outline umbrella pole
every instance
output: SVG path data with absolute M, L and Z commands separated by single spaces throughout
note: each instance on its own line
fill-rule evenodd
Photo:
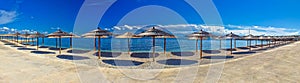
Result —
M 153 63 L 155 60 L 154 56 L 155 58 L 155 36 L 153 36 L 152 40 L 153 38 L 153 45 L 152 49 L 153 47 L 152 53 Z
M 247 39 L 246 42 L 247 40 L 247 47 L 249 47 L 249 43 Z
M 17 34 L 17 45 L 19 42 L 19 36 Z
M 96 36 L 94 39 L 94 49 L 96 52 Z
M 198 51 L 198 37 L 196 40 L 196 54 Z
M 59 54 L 61 54 L 61 44 L 62 46 L 61 42 L 62 44 L 61 37 L 60 35 L 59 37 L 59 43 L 60 41 L 59 46 Z
M 164 53 L 166 56 L 166 38 L 164 38 Z
M 34 41 L 31 41 L 35 43 L 36 46 L 38 44 Z M 33 40 L 35 39 L 34 37 Z
M 56 37 L 56 49 L 58 46 L 58 41 Z
M 70 47 L 72 50 L 72 37 L 70 37 Z
M 263 48 L 263 40 L 261 40 L 261 48 Z
M 222 40 L 221 38 L 219 42 L 220 44 L 220 50 L 222 50 Z
M 231 54 L 233 54 L 232 51 L 233 51 L 232 46 L 232 41 L 233 39 L 231 37 L 231 43 L 230 41 L 231 49 L 230 47 Z
M 268 44 L 270 48 L 271 43 L 271 40 L 269 40 L 269 44 Z
M 128 46 L 128 54 L 130 54 L 130 40 L 131 39 L 127 38 Z
M 20 44 L 22 44 L 22 37 L 20 37 L 20 41 L 21 39 Z
M 236 39 L 234 39 L 234 47 L 236 50 Z
M 32 45 L 34 45 L 34 38 L 31 38 Z
M 39 39 L 38 36 L 36 42 L 37 47 L 37 51 L 39 47 Z
M 44 45 L 44 37 L 42 37 L 42 45 Z
M 27 47 L 28 42 L 28 38 L 26 37 L 27 38 L 23 38 L 25 39 L 25 43 L 24 43 Z
M 255 46 L 257 46 L 257 40 L 255 40 Z
M 98 59 L 101 59 L 101 38 L 102 37 L 98 36 Z
M 200 37 L 200 59 L 202 59 L 202 43 L 203 37 Z
M 251 51 L 251 39 L 249 40 L 250 46 L 249 47 L 249 51 Z

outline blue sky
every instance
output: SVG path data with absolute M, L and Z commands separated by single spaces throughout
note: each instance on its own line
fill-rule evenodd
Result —
M 83 1 L 69 0 L 7 0 L 5 0 L 0 1 L 0 10 L 8 12 L 15 12 L 16 17 L 11 19 L 13 20 L 12 21 L 8 23 L 4 23 L 0 24 L 0 27 L 8 27 L 15 28 L 19 30 L 27 29 L 32 30 L 38 30 L 42 32 L 47 31 L 54 31 L 54 30 L 50 28 L 55 28 L 59 27 L 66 30 L 70 31 L 70 30 L 73 26 L 77 13 Z M 2 19 L 5 20 L 11 20 L 9 19 Z
M 299 0 L 285 0 L 287 1 L 279 0 L 212 0 L 216 7 L 221 17 L 226 30 L 233 32 L 247 32 L 248 28 L 252 28 L 254 33 L 258 35 L 268 32 L 280 33 L 280 35 L 287 34 L 299 34 L 300 21 Z M 35 30 L 41 32 L 51 32 L 55 31 L 55 28 L 60 28 L 64 30 L 69 32 L 73 30 L 74 24 L 78 13 L 81 7 L 84 2 L 83 0 L 2 0 L 0 3 L 0 28 L 7 28 L 20 31 L 25 30 Z M 99 26 L 104 27 L 113 27 L 114 25 L 121 26 L 133 26 L 154 24 L 163 25 L 180 25 L 188 23 L 197 25 L 199 27 L 205 25 L 199 16 L 195 15 L 195 11 L 189 8 L 190 6 L 180 0 L 176 1 L 172 0 L 131 0 L 132 2 L 125 0 L 118 0 L 104 15 L 100 22 L 99 21 Z M 103 1 L 113 1 L 111 0 L 88 0 L 96 3 L 92 5 L 101 5 Z M 132 11 L 128 15 L 127 13 L 129 10 L 133 8 L 133 10 L 135 6 L 140 6 L 143 7 Z M 154 6 L 156 5 L 163 5 L 171 8 L 164 8 L 160 6 Z M 122 21 L 118 23 L 115 23 L 116 18 Z M 122 18 L 122 15 L 126 15 L 127 18 Z M 179 10 L 175 12 L 169 9 Z M 149 5 L 146 8 L 141 6 Z M 92 14 L 95 11 L 91 11 Z
M 300 26 L 299 21 L 300 23 L 300 10 L 299 12 L 300 4 L 299 6 L 300 1 L 298 0 L 213 0 L 222 17 L 224 24 L 246 25 L 260 25 L 267 26 L 284 27 L 297 28 Z

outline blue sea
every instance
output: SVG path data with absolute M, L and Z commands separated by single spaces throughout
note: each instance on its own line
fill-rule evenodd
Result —
M 192 40 L 183 38 L 179 38 L 177 39 L 167 39 L 166 47 L 166 51 L 169 52 L 192 51 L 196 50 L 196 40 Z M 109 51 L 120 52 L 127 52 L 128 50 L 128 44 L 127 39 L 106 38 L 102 38 L 104 39 L 101 39 L 101 50 L 111 52 Z M 148 52 L 152 51 L 152 38 L 139 38 L 133 39 L 135 38 L 131 39 L 130 40 L 130 50 L 134 52 Z M 230 40 L 221 40 L 221 44 L 220 45 L 220 40 L 210 39 L 207 39 L 203 40 L 203 50 L 213 50 L 226 49 L 230 48 Z M 93 50 L 94 48 L 94 39 L 92 38 L 73 38 L 73 48 L 77 49 L 88 50 Z M 161 52 L 163 52 L 164 44 L 164 39 L 160 39 L 158 38 L 154 40 L 156 44 L 155 47 L 156 51 Z M 45 41 L 44 46 L 47 46 L 56 47 L 56 39 L 54 38 L 45 38 Z M 68 38 L 62 38 L 62 47 L 65 48 L 69 48 L 70 46 L 70 39 Z M 243 47 L 247 46 L 247 41 L 245 40 L 236 40 L 236 46 L 239 47 Z M 260 45 L 262 41 L 258 41 L 252 40 L 250 45 L 254 45 L 256 44 Z M 42 45 L 42 38 L 40 38 L 39 41 L 39 45 Z M 200 39 L 198 42 L 198 46 L 200 47 Z M 264 44 L 268 43 L 265 41 L 263 41 L 263 45 Z M 98 38 L 96 42 L 98 43 Z

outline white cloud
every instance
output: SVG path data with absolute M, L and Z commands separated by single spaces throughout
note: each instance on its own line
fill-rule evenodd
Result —
M 17 32 L 22 33 L 26 33 L 26 32 L 30 33 L 34 33 L 37 31 L 33 30 L 23 29 L 24 30 L 19 30 L 15 28 L 7 27 L 4 27 L 0 28 L 0 33 L 3 34 L 7 34 L 8 32 L 8 34 Z M 44 31 L 43 33 L 45 33 Z M 47 31 L 46 33 L 48 33 Z
M 4 30 L 8 31 L 10 29 L 7 27 L 3 27 L 2 30 Z
M 112 27 L 116 30 L 122 30 L 120 27 L 116 26 Z
M 251 34 L 256 35 L 295 35 L 299 35 L 300 33 L 300 32 L 295 30 L 295 29 L 284 28 L 267 26 L 268 27 L 262 26 L 247 26 L 231 25 L 219 26 L 204 25 L 190 24 L 177 24 L 175 25 L 145 25 L 129 26 L 131 25 L 117 26 L 113 27 L 113 30 L 117 31 L 115 32 L 120 32 L 120 31 L 124 33 L 126 31 L 133 31 L 139 29 L 145 28 L 145 27 L 149 28 L 152 26 L 157 26 L 168 30 L 174 34 L 189 34 L 202 29 L 209 32 L 217 34 L 220 33 L 227 33 L 232 32 L 239 35 L 248 35 L 249 33 L 249 28 L 251 28 Z
M 17 15 L 18 16 L 16 11 L 10 11 L 0 10 L 0 24 L 5 24 L 10 23 L 16 20 Z
M 284 28 L 278 27 L 266 26 L 268 27 L 264 26 L 244 26 L 232 25 L 227 25 L 226 27 L 231 29 L 226 29 L 227 33 L 231 32 L 242 35 L 248 35 L 249 33 L 249 28 L 251 33 L 251 34 L 256 35 L 274 35 L 278 36 L 283 35 L 299 35 L 300 32 L 294 29 Z
M 119 26 L 115 26 L 114 25 L 113 30 L 118 31 L 132 31 L 136 30 L 141 29 L 149 28 L 153 26 L 157 26 L 157 28 L 163 28 L 168 30 L 173 33 L 179 33 L 186 34 L 201 30 L 202 29 L 209 32 L 219 32 L 224 31 L 224 27 L 222 26 L 208 26 L 204 25 L 188 24 L 177 24 L 175 25 L 141 25 L 133 26 L 127 25 Z

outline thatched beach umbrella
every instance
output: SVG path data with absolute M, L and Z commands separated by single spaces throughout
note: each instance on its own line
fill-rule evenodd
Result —
M 145 37 L 152 37 L 152 41 L 153 39 L 152 43 L 153 45 L 152 46 L 153 50 L 152 51 L 152 57 L 154 62 L 155 60 L 155 38 L 158 37 L 165 36 L 169 36 L 170 34 L 161 30 L 157 29 L 154 27 L 153 27 L 149 29 L 142 32 L 143 33 L 138 34 L 138 36 Z
M 96 46 L 96 38 L 98 38 L 98 59 L 101 59 L 101 38 L 105 38 L 105 37 L 113 35 L 112 33 L 106 30 L 102 30 L 99 26 L 96 30 L 94 30 L 82 35 L 83 37 L 87 38 L 91 38 L 91 37 L 95 38 L 95 42 L 94 40 Z
M 23 33 L 25 34 L 21 34 L 21 37 L 25 38 L 25 42 L 26 42 L 25 46 L 26 48 L 29 42 L 28 38 L 30 38 L 30 35 L 32 35 L 27 32 Z
M 6 34 L 1 34 L 1 40 L 3 40 L 7 39 Z
M 128 48 L 128 54 L 130 54 L 130 38 L 140 38 L 138 36 L 130 32 L 127 32 L 121 35 L 116 36 L 115 38 L 127 38 Z
M 253 40 L 255 41 L 255 46 L 257 46 L 257 44 L 260 39 L 258 38 L 261 36 L 257 36 L 254 38 L 257 38 Z
M 273 38 L 272 36 L 269 36 L 266 38 L 269 42 L 268 46 L 270 47 L 271 46 L 271 42 Z
M 248 35 L 243 38 L 247 40 L 247 45 L 248 43 L 248 39 L 250 41 L 249 50 L 250 52 L 251 50 L 251 40 L 255 39 L 255 36 L 251 34 Z
M 45 36 L 42 37 L 42 44 L 43 46 L 45 42 L 45 38 L 47 34 L 47 32 L 46 32 L 41 33 Z
M 71 36 L 69 33 L 65 32 L 60 29 L 57 30 L 57 31 L 47 35 L 49 36 L 47 37 L 54 38 L 59 38 L 59 54 L 61 54 L 61 41 L 62 43 L 61 39 L 62 37 L 67 36 Z
M 38 32 L 34 32 L 36 33 L 29 35 L 33 38 L 36 38 L 36 47 L 38 51 L 39 45 L 39 38 L 41 37 L 45 37 L 45 35 Z
M 167 43 L 166 45 L 167 41 L 167 38 L 176 38 L 175 35 L 167 33 L 166 34 L 165 36 L 158 36 L 155 38 L 163 38 L 164 40 L 164 53 L 166 56 L 166 49 L 167 45 L 166 47 Z
M 200 38 L 200 54 L 199 52 L 200 56 L 200 59 L 202 59 L 202 42 L 203 38 L 210 36 L 211 36 L 211 34 L 205 31 L 201 30 L 199 32 L 195 32 L 189 35 L 189 37 L 194 37 L 198 39 Z M 197 41 L 196 43 L 198 43 Z M 196 45 L 197 47 L 197 44 Z
M 19 36 L 22 35 L 18 32 L 17 32 L 13 34 L 12 35 L 16 37 L 16 42 L 19 43 Z
M 263 48 L 263 40 L 264 40 L 268 39 L 266 37 L 262 35 L 263 36 L 261 36 L 257 39 L 261 40 L 261 48 Z
M 5 34 L 6 37 L 8 37 L 8 40 L 13 41 L 14 41 L 13 35 L 14 36 L 13 34 Z
M 233 50 L 232 43 L 233 38 L 235 41 L 234 43 L 235 47 L 236 50 L 236 38 L 241 37 L 231 32 L 230 34 L 225 35 L 225 37 L 230 39 L 230 45 L 231 49 L 230 47 L 231 55 Z
M 71 32 L 70 31 L 69 36 L 64 36 L 61 38 L 69 38 L 70 42 L 70 48 L 74 47 L 73 46 L 73 42 L 72 44 L 73 38 L 79 38 L 81 37 L 77 35 Z
M 92 35 L 94 33 L 88 33 L 81 35 L 82 37 L 87 38 L 93 38 L 94 40 L 94 51 L 98 50 L 96 49 L 97 47 L 97 41 L 98 37 L 96 36 L 83 36 L 86 35 Z M 100 38 L 108 38 L 108 36 L 100 36 Z
M 222 39 L 224 39 L 224 36 L 214 36 L 215 39 L 219 40 L 219 46 L 220 44 L 219 48 L 221 51 L 222 47 Z
M 196 50 L 195 52 L 197 53 L 198 51 L 198 42 L 199 38 L 198 37 L 194 37 L 188 36 L 188 39 L 195 40 L 196 40 L 195 46 Z
M 273 36 L 273 42 L 274 46 L 276 46 L 278 38 L 277 36 Z

